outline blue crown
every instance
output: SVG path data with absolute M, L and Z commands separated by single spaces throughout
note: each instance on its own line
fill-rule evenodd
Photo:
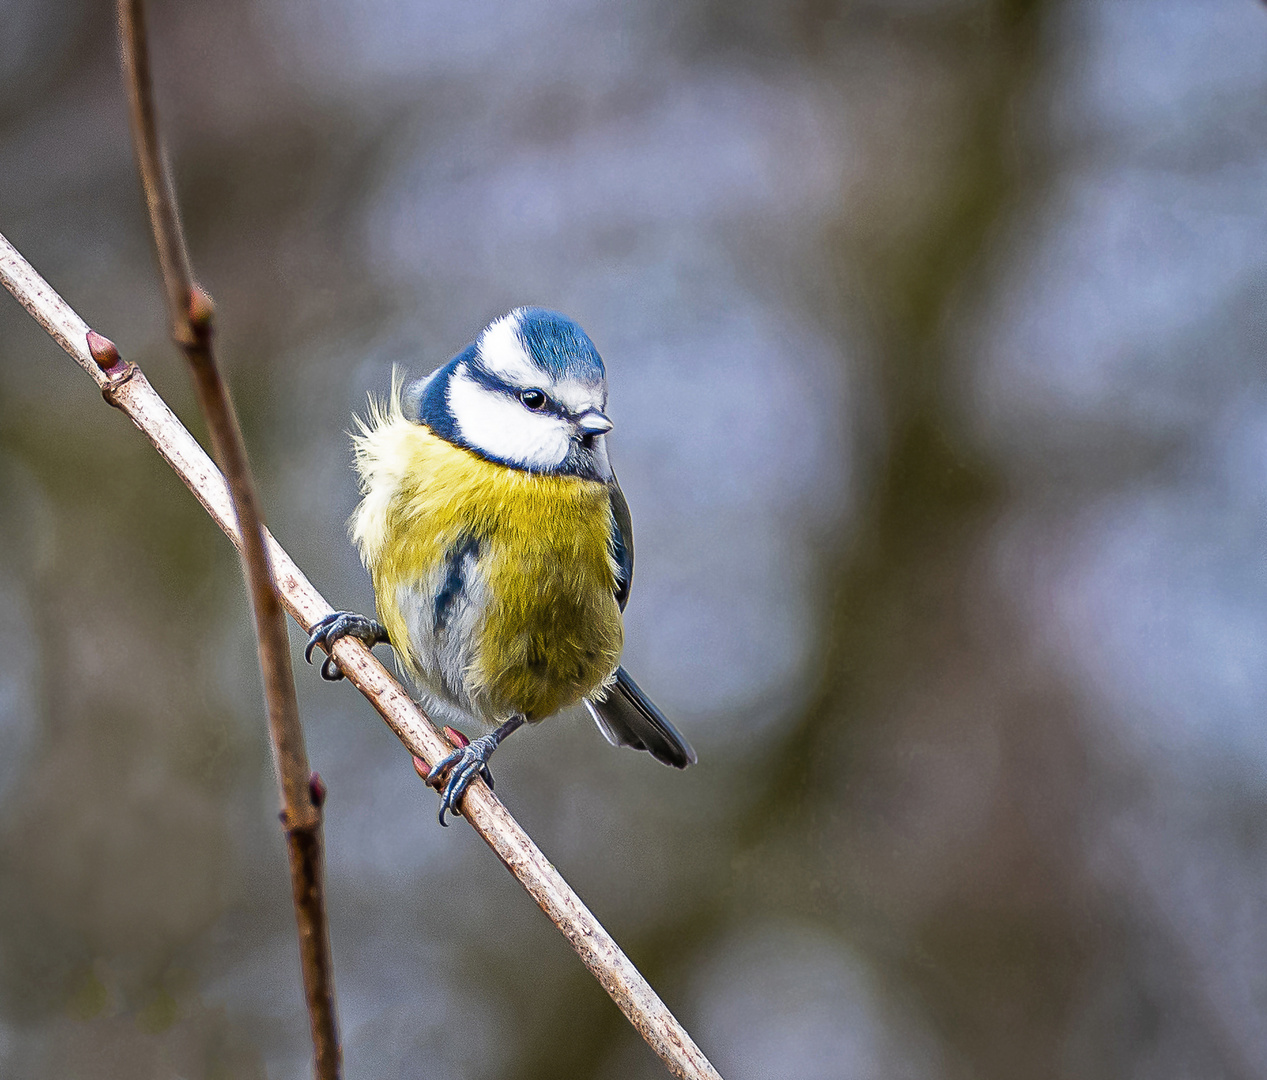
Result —
M 606 376 L 603 363 L 592 341 L 578 324 L 563 314 L 535 307 L 515 309 L 518 320 L 518 333 L 533 361 L 554 380 L 573 377 L 589 382 L 599 382 Z

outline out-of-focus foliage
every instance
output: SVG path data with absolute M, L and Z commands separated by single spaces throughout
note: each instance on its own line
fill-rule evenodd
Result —
M 1267 364 L 1267 9 L 1251 0 L 783 0 L 186 2 L 151 5 L 161 110 L 200 276 L 219 303 L 222 349 L 275 533 L 336 604 L 373 603 L 343 529 L 356 497 L 345 430 L 396 365 L 429 370 L 510 305 L 540 302 L 575 315 L 599 345 L 611 372 L 614 456 L 637 523 L 639 569 L 629 613 L 628 665 L 697 744 L 701 764 L 681 775 L 606 745 L 580 716 L 522 734 L 498 757 L 499 792 L 662 992 L 727 1078 L 1249 1078 L 1267 1073 L 1267 934 L 1262 885 L 1267 869 Z M 246 608 L 231 550 L 156 456 L 12 302 L 0 329 L 0 1074 L 28 1078 L 304 1077 L 308 1053 L 287 880 Z M 332 930 L 348 1077 L 652 1078 L 661 1068 L 522 892 L 463 826 L 442 831 L 403 751 L 355 692 L 298 672 L 312 760 L 325 779 Z M 185 376 L 168 343 L 130 151 L 109 4 L 9 0 L 0 13 L 0 230 L 197 425 Z

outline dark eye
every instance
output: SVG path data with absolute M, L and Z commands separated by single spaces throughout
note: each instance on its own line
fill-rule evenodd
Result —
M 523 404 L 528 408 L 535 411 L 543 408 L 547 400 L 546 395 L 541 390 L 535 389 L 528 389 L 520 392 L 519 397 Z

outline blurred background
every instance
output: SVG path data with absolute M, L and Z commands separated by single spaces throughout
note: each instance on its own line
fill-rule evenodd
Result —
M 609 746 L 580 714 L 522 734 L 497 758 L 498 793 L 652 981 L 728 1080 L 1267 1077 L 1267 517 L 1267 7 L 1255 0 L 509 0 L 164 1 L 150 6 L 160 109 L 199 275 L 218 303 L 221 346 L 274 533 L 335 605 L 369 610 L 373 595 L 344 533 L 356 496 L 346 431 L 396 365 L 430 371 L 514 304 L 545 304 L 579 319 L 610 369 L 613 454 L 636 521 L 638 569 L 627 621 L 627 665 L 698 747 L 700 765 L 682 774 Z M 310 1058 L 287 874 L 246 601 L 231 548 L 153 451 L 11 299 L 0 300 L 0 1074 L 24 1078 L 305 1078 Z M 653 1078 L 663 1069 L 525 894 L 463 823 L 444 831 L 407 755 L 359 694 L 296 668 L 312 763 L 327 781 L 327 885 L 348 1078 Z M 128 135 L 110 4 L 0 0 L 0 229 L 202 436 L 187 376 L 170 344 Z

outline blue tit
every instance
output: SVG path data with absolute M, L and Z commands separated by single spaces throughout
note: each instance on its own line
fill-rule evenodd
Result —
M 380 623 L 351 612 L 335 612 L 314 626 L 304 656 L 349 634 L 371 646 L 389 642 L 435 714 L 493 728 L 436 764 L 427 779 L 438 786 L 447 773 L 439 814 L 442 825 L 477 774 L 491 784 L 488 758 L 510 733 L 581 701 L 610 743 L 649 751 L 659 761 L 681 769 L 697 761 L 694 750 L 619 664 L 623 641 L 622 616 L 633 576 L 633 541 L 630 513 L 608 457 L 605 367 L 589 336 L 569 317 L 537 308 L 519 308 L 491 323 L 470 346 L 429 376 L 406 384 L 395 380 L 389 401 L 374 405 L 353 440 L 362 498 L 349 524 L 352 537 L 372 578 Z M 336 662 L 328 656 L 321 673 L 330 680 L 342 677 Z

